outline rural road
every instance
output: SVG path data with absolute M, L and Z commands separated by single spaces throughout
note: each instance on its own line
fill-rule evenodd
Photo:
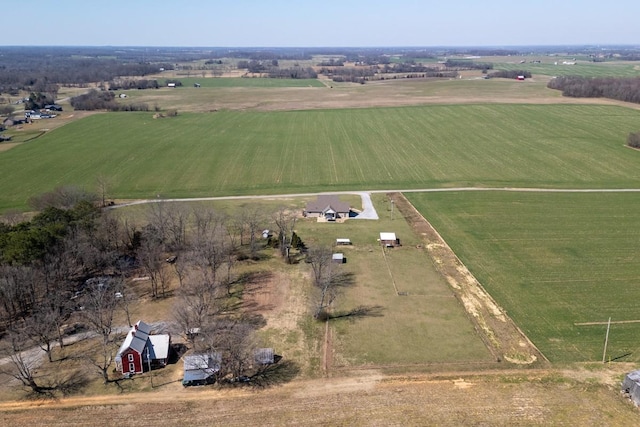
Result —
M 344 191 L 313 193 L 301 193 L 266 195 L 230 196 L 188 198 L 168 198 L 147 199 L 139 200 L 117 204 L 109 207 L 109 209 L 115 209 L 130 206 L 145 204 L 164 202 L 181 202 L 204 201 L 231 200 L 266 199 L 275 199 L 289 197 L 311 197 L 321 195 L 359 195 L 362 200 L 362 212 L 355 219 L 371 219 L 375 220 L 380 219 L 371 200 L 371 194 L 388 193 L 396 192 L 405 193 L 438 192 L 485 191 L 528 192 L 576 193 L 596 193 L 600 192 L 604 193 L 623 192 L 640 192 L 640 188 L 608 189 L 570 189 L 536 188 L 496 187 L 453 187 L 451 188 L 396 189 L 359 191 Z

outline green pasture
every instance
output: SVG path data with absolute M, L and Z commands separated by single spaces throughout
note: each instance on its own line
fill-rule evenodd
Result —
M 198 83 L 201 85 L 200 89 L 205 88 L 234 88 L 238 87 L 247 88 L 275 88 L 298 87 L 325 87 L 322 83 L 316 79 L 286 79 L 249 77 L 245 78 L 237 77 L 239 78 L 223 77 L 216 78 L 214 77 L 201 78 L 195 77 L 179 77 L 175 79 L 160 79 L 159 83 L 165 86 L 168 80 L 179 80 L 183 85 L 172 89 L 181 90 L 188 88 L 195 89 L 193 84 Z
M 546 58 L 542 63 L 494 63 L 494 70 L 525 70 L 529 71 L 534 75 L 559 76 L 604 77 L 614 77 L 618 78 L 633 77 L 640 77 L 640 66 L 638 62 L 598 62 L 574 61 L 570 59 L 550 58 Z M 572 62 L 576 62 L 575 65 L 563 65 L 563 61 Z
M 296 225 L 296 230 L 308 247 L 334 244 L 336 238 L 350 238 L 352 246 L 336 246 L 335 251 L 344 253 L 347 262 L 338 268 L 354 273 L 355 283 L 337 297 L 333 313 L 339 315 L 361 306 L 371 308 L 370 312 L 362 316 L 337 317 L 329 322 L 334 330 L 334 366 L 428 364 L 432 363 L 493 362 L 491 355 L 475 332 L 461 305 L 454 296 L 443 277 L 438 273 L 425 249 L 419 245 L 420 241 L 396 209 L 392 218 L 388 199 L 382 194 L 372 197 L 380 218 L 376 221 L 366 220 L 350 220 L 343 223 L 319 223 L 312 219 L 301 220 Z M 383 250 L 377 241 L 380 232 L 395 232 L 402 243 L 401 247 Z
M 576 323 L 595 322 L 640 320 L 640 266 L 636 257 L 640 243 L 640 198 L 638 193 L 541 193 L 478 191 L 466 192 L 406 194 L 412 202 L 434 226 L 475 276 L 548 358 L 553 362 L 597 361 L 602 359 L 606 325 L 576 326 Z M 640 323 L 612 324 L 606 358 L 640 362 Z
M 367 189 L 396 189 L 470 186 L 493 187 L 640 187 L 640 153 L 624 146 L 628 133 L 638 130 L 640 111 L 614 106 L 546 105 L 435 105 L 422 107 L 266 112 L 221 111 L 213 113 L 183 113 L 174 118 L 154 119 L 152 113 L 113 113 L 94 115 L 53 130 L 37 139 L 0 153 L 0 209 L 25 208 L 28 198 L 62 185 L 75 185 L 93 189 L 98 176 L 108 179 L 112 198 L 154 198 L 270 194 Z

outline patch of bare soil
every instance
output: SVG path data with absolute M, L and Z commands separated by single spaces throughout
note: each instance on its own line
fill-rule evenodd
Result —
M 304 295 L 294 289 L 292 276 L 285 273 L 276 271 L 257 273 L 247 286 L 243 296 L 243 310 L 261 315 L 265 318 L 267 327 L 285 331 L 297 329 L 299 320 L 304 314 L 305 308 Z
M 548 364 L 548 360 L 534 345 L 485 290 L 438 233 L 401 193 L 389 193 L 388 197 L 393 200 L 395 204 L 417 235 L 422 236 L 426 248 L 438 270 L 448 282 L 455 295 L 464 307 L 477 332 L 487 347 L 498 361 L 505 361 L 518 365 L 544 365 Z

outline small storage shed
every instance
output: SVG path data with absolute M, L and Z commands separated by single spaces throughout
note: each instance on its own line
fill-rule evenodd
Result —
M 255 351 L 255 360 L 257 364 L 263 365 L 267 365 L 275 363 L 275 357 L 273 348 L 260 348 Z
M 399 239 L 397 238 L 395 233 L 391 232 L 381 232 L 380 235 L 380 239 L 379 239 L 381 244 L 386 247 L 394 247 L 399 245 Z
M 215 381 L 215 374 L 220 371 L 221 359 L 220 353 L 213 353 L 209 354 L 195 354 L 184 356 L 184 373 L 182 383 L 184 387 L 189 386 L 211 384 Z
M 336 245 L 351 245 L 352 243 L 349 238 L 337 238 L 336 241 Z
M 635 406 L 640 406 L 640 370 L 636 370 L 628 373 L 625 377 L 622 383 L 622 391 L 629 396 Z
M 332 262 L 341 264 L 344 263 L 345 263 L 346 258 L 345 258 L 343 253 L 335 253 L 333 254 L 332 255 Z

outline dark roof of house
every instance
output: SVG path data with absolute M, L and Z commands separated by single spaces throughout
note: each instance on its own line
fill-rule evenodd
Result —
M 319 212 L 325 212 L 330 209 L 332 209 L 336 212 L 350 212 L 350 205 L 347 203 L 339 200 L 338 196 L 334 195 L 319 195 L 315 201 L 310 201 L 306 206 L 306 211 L 314 213 Z

